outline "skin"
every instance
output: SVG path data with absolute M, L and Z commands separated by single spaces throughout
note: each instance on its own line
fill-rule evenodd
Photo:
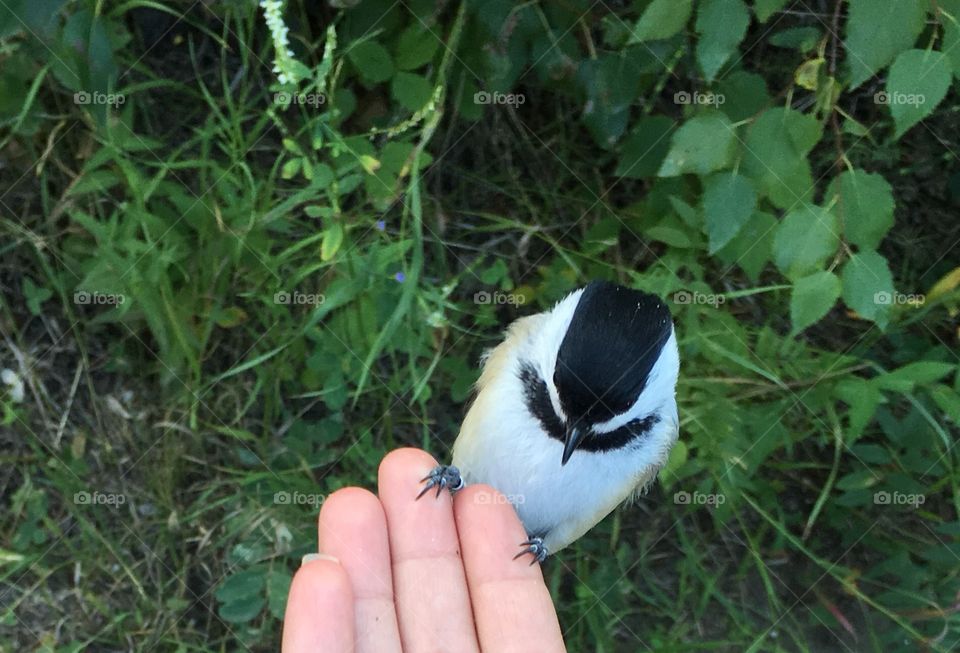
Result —
M 565 650 L 558 621 L 539 566 L 531 564 L 528 556 L 513 560 L 526 534 L 511 505 L 492 487 L 474 484 L 452 495 L 443 490 L 438 498 L 432 491 L 416 502 L 422 478 L 438 464 L 431 456 L 417 449 L 399 449 L 387 455 L 379 466 L 378 496 L 362 488 L 345 488 L 328 497 L 320 512 L 318 533 L 320 555 L 308 556 L 293 580 L 285 616 L 282 649 L 283 653 L 346 652 L 407 652 L 450 650 L 469 652 L 553 652 Z

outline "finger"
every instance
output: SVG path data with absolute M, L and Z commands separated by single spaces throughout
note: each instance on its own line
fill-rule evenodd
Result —
M 479 651 L 453 517 L 452 502 L 449 492 L 443 491 L 438 498 L 431 492 L 419 500 L 414 499 L 422 487 L 420 480 L 436 466 L 434 459 L 424 452 L 416 449 L 400 449 L 388 454 L 381 463 L 379 473 L 379 493 L 386 515 L 390 540 L 396 608 L 403 648 L 406 653 L 442 650 Z
M 354 623 L 352 590 L 345 570 L 336 561 L 320 559 L 306 563 L 296 573 L 291 585 L 284 620 L 282 639 L 282 653 L 313 653 L 317 651 L 327 651 L 334 653 L 354 651 Z
M 529 555 L 514 559 L 527 535 L 513 508 L 504 496 L 489 486 L 475 485 L 456 493 L 454 509 L 476 626 L 482 650 L 486 652 L 541 651 L 565 651 L 558 619 L 539 565 L 531 565 Z
M 358 488 L 346 488 L 336 492 L 326 499 L 320 512 L 318 534 L 320 552 L 337 557 L 347 573 L 353 590 L 357 653 L 377 652 L 401 653 L 399 633 L 394 605 L 390 554 L 386 520 L 382 505 L 375 495 L 366 490 Z

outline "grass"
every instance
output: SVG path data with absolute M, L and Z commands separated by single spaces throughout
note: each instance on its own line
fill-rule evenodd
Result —
M 948 651 L 959 645 L 960 477 L 956 449 L 956 330 L 950 292 L 882 330 L 839 307 L 800 337 L 790 336 L 789 285 L 767 264 L 754 276 L 729 258 L 662 232 L 672 197 L 698 204 L 690 187 L 619 177 L 612 153 L 593 144 L 580 120 L 581 104 L 530 78 L 521 80 L 526 104 L 466 118 L 460 40 L 470 39 L 476 20 L 453 10 L 431 26 L 441 39 L 430 102 L 419 112 L 406 111 L 380 87 L 350 78 L 349 48 L 391 32 L 356 13 L 338 22 L 341 53 L 325 59 L 326 22 L 304 4 L 287 15 L 335 82 L 325 89 L 340 118 L 306 104 L 282 109 L 273 101 L 272 53 L 256 10 L 227 3 L 222 14 L 135 3 L 101 12 L 107 25 L 130 38 L 113 42 L 118 87 L 130 100 L 109 114 L 73 103 L 52 57 L 24 35 L 3 42 L 7 70 L 41 70 L 3 126 L 0 204 L 0 367 L 12 369 L 25 384 L 23 401 L 2 398 L 3 484 L 0 650 L 275 650 L 289 576 L 315 542 L 314 519 L 321 498 L 343 485 L 373 486 L 379 458 L 398 445 L 422 446 L 444 460 L 455 438 L 480 356 L 513 318 L 547 307 L 585 279 L 609 277 L 671 297 L 682 290 L 723 298 L 723 303 L 674 305 L 681 347 L 681 445 L 658 486 L 634 505 L 620 510 L 544 567 L 570 650 L 743 651 Z M 928 289 L 951 270 L 950 244 L 960 238 L 949 186 L 957 160 L 929 165 L 956 125 L 956 111 L 948 108 L 897 144 L 849 140 L 844 156 L 893 178 L 900 211 L 882 248 L 903 288 Z M 817 178 L 833 171 L 833 142 L 810 154 Z M 921 505 L 885 505 L 872 498 L 876 491 L 924 497 Z M 505 292 L 523 303 L 477 304 L 477 292 Z M 654 87 L 664 98 L 673 95 L 665 72 Z M 932 366 L 901 371 L 916 360 Z

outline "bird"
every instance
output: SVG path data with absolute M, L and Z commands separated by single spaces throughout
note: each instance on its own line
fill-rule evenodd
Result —
M 568 294 L 549 311 L 521 317 L 507 327 L 503 341 L 484 354 L 475 393 L 452 449 L 452 465 L 439 465 L 420 481 L 425 484 L 417 499 L 433 488 L 455 492 L 469 484 L 482 483 L 493 486 L 511 501 L 528 535 L 516 557 L 530 554 L 534 565 L 578 539 L 622 503 L 644 491 L 655 480 L 679 434 L 676 388 L 680 363 L 675 330 L 669 307 L 658 296 L 600 279 Z

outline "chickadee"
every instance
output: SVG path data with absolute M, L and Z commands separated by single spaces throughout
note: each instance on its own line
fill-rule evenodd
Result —
M 518 556 L 530 553 L 537 562 L 575 541 L 627 499 L 653 481 L 678 437 L 679 426 L 675 390 L 679 369 L 679 356 L 670 312 L 664 302 L 652 295 L 604 281 L 595 281 L 563 298 L 551 311 L 520 318 L 508 327 L 504 341 L 485 355 L 476 394 L 453 448 L 453 466 L 439 466 L 422 480 L 427 483 L 417 499 L 432 488 L 455 491 L 467 484 L 487 483 L 511 498 L 529 537 Z

